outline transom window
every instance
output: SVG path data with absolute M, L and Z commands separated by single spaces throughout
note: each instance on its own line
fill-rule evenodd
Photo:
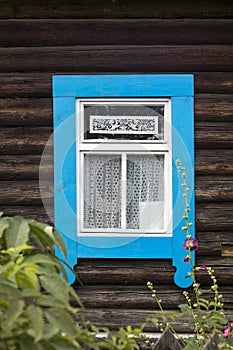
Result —
M 77 199 L 78 215 L 78 231 L 82 234 L 109 233 L 121 234 L 125 233 L 134 234 L 160 234 L 171 233 L 171 208 L 172 204 L 171 195 L 172 188 L 171 163 L 171 115 L 169 99 L 88 99 L 84 100 L 76 100 L 76 120 L 78 140 L 77 145 L 77 173 L 79 186 Z

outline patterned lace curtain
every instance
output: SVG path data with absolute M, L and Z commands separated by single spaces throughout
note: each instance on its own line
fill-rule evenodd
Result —
M 89 154 L 85 155 L 84 170 L 84 228 L 121 228 L 121 211 L 126 215 L 127 229 L 149 229 L 152 227 L 163 229 L 164 182 L 164 157 L 159 155 L 127 155 L 126 194 L 126 208 L 121 208 L 121 155 L 105 155 Z
M 127 228 L 132 229 L 146 229 L 155 228 L 163 229 L 163 217 L 164 195 L 164 157 L 156 155 L 129 155 L 127 165 Z
M 86 155 L 84 165 L 84 228 L 120 228 L 121 226 L 121 155 L 96 155 Z

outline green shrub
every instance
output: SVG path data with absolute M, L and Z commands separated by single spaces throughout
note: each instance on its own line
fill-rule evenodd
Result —
M 61 235 L 50 226 L 17 216 L 15 217 L 0 217 L 0 349 L 5 350 L 58 350 L 89 349 L 129 350 L 138 349 L 135 338 L 130 338 L 129 334 L 139 335 L 141 330 L 121 329 L 117 332 L 111 332 L 107 329 L 100 330 L 84 320 L 81 313 L 82 305 L 79 298 L 74 290 L 68 283 L 64 264 L 54 254 L 55 245 L 66 256 L 66 247 Z M 78 315 L 80 320 L 79 325 L 75 323 L 73 316 Z M 98 337 L 96 333 L 106 332 L 105 338 Z M 70 302 L 71 298 L 76 301 L 77 307 L 71 306 Z

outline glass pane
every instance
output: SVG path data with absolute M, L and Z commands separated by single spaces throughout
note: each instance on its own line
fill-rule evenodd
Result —
M 135 105 L 116 105 L 112 104 L 94 105 L 84 105 L 84 137 L 86 140 L 97 139 L 122 140 L 164 140 L 164 105 L 139 105 L 135 103 Z
M 150 230 L 163 229 L 164 227 L 163 223 L 164 215 L 164 155 L 128 155 L 127 160 L 127 206 L 126 210 L 127 220 L 127 229 L 141 229 Z
M 84 228 L 121 228 L 121 155 L 108 155 L 86 154 L 84 160 Z

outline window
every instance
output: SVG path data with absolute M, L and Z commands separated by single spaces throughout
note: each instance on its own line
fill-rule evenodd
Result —
M 77 195 L 79 211 L 77 218 L 78 234 L 115 233 L 129 234 L 171 233 L 169 218 L 171 218 L 171 156 L 170 99 L 126 99 L 92 100 L 76 100 L 76 123 L 78 139 L 77 146 L 77 174 L 79 186 Z
M 180 230 L 184 207 L 180 177 L 177 171 L 175 162 L 179 157 L 186 168 L 190 187 L 194 194 L 194 129 L 193 106 L 193 75 L 188 75 L 127 74 L 123 75 L 91 75 L 57 76 L 53 77 L 54 117 L 54 194 L 55 226 L 63 235 L 68 246 L 69 263 L 74 266 L 79 258 L 115 258 L 152 259 L 156 258 L 171 259 L 176 268 L 175 281 L 179 286 L 188 287 L 193 281 L 185 278 L 189 269 L 188 264 L 182 263 L 186 253 L 182 247 L 184 238 Z M 194 225 L 194 195 L 190 197 L 191 219 Z

